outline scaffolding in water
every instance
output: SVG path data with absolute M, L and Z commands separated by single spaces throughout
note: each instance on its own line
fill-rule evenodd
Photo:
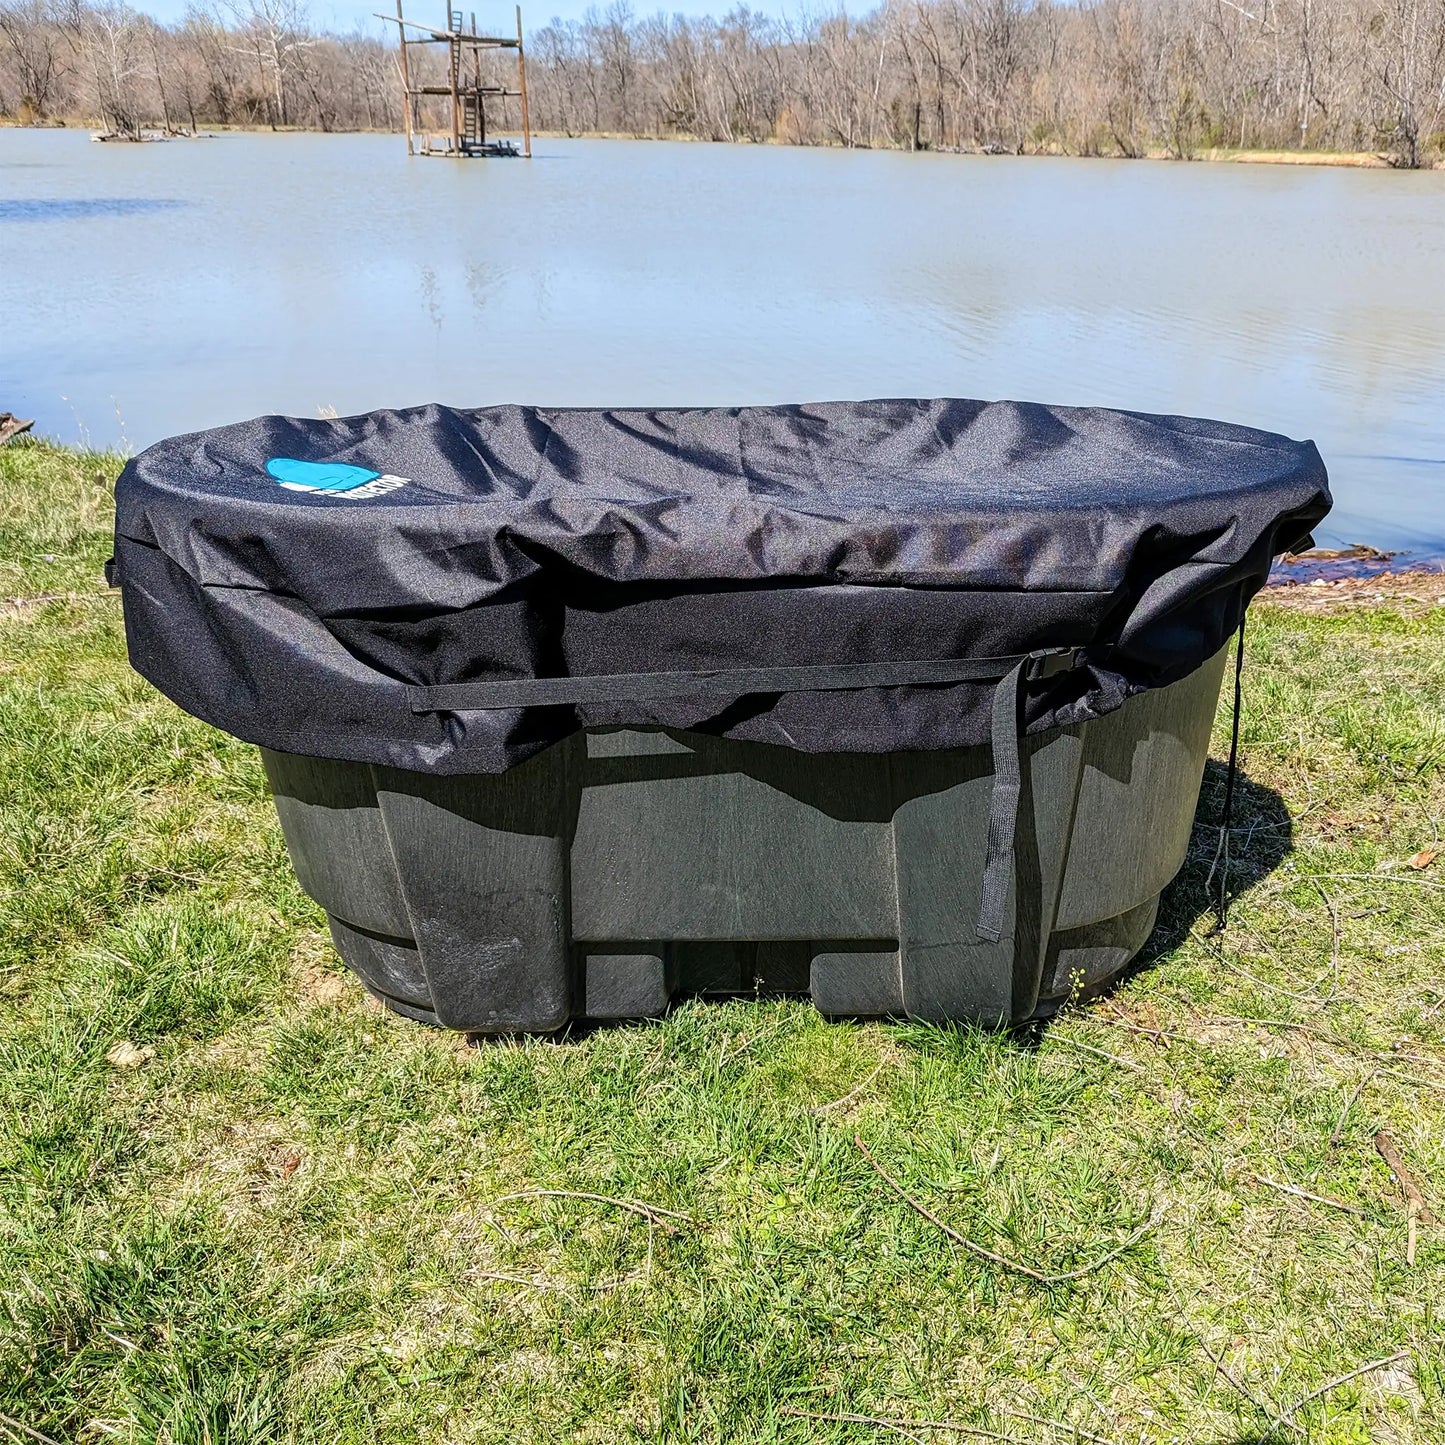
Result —
M 396 0 L 396 15 L 377 15 L 397 24 L 400 48 L 399 69 L 403 89 L 405 129 L 409 155 L 465 157 L 532 155 L 521 12 L 516 6 L 516 38 L 478 34 L 475 12 L 466 18 L 460 10 L 448 10 L 448 28 L 438 29 L 404 18 L 401 0 Z M 522 150 L 513 142 L 489 137 L 487 102 L 500 104 L 510 97 L 519 100 L 522 137 Z M 446 84 L 414 83 L 411 52 L 416 46 L 446 46 Z M 483 82 L 483 51 L 516 51 L 516 88 Z M 426 123 L 435 113 L 438 99 L 450 129 L 434 130 Z M 408 36 L 408 31 L 423 32 L 418 36 Z

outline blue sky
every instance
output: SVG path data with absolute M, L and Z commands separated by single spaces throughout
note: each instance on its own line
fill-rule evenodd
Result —
M 381 31 L 381 22 L 371 19 L 373 11 L 392 8 L 394 0 L 308 0 L 312 21 L 317 27 L 348 31 L 359 25 Z M 591 3 L 604 10 L 606 0 L 523 0 L 524 27 L 529 32 L 544 25 L 552 18 L 579 19 Z M 718 14 L 730 9 L 736 0 L 668 0 L 664 3 L 633 0 L 633 10 L 643 15 L 658 10 L 689 15 Z M 477 11 L 479 28 L 485 29 L 489 21 L 509 31 L 513 26 L 513 0 L 456 0 L 464 9 Z M 182 18 L 190 0 L 132 0 L 134 7 L 168 23 Z M 402 0 L 408 17 L 439 24 L 446 12 L 447 0 Z M 781 13 L 785 6 L 754 0 L 750 8 L 766 13 Z

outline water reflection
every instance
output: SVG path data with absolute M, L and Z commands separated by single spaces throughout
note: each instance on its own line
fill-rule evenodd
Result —
M 184 204 L 181 200 L 140 198 L 7 199 L 0 196 L 0 221 L 62 221 L 88 218 L 147 214 L 177 208 Z M 20 165 L 6 165 L 5 169 L 20 169 Z

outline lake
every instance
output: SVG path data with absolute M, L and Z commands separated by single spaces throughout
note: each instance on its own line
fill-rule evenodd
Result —
M 538 140 L 534 161 L 408 159 L 400 136 L 243 135 L 135 146 L 92 144 L 82 132 L 0 130 L 0 408 L 37 418 L 37 430 L 63 440 L 139 448 L 165 435 L 269 413 L 351 412 L 417 403 L 670 406 L 933 395 L 1015 398 L 1205 415 L 1315 438 L 1331 470 L 1338 506 L 1320 541 L 1409 549 L 1416 559 L 1445 557 L 1445 175 L 1312 167 L 995 158 L 619 141 Z

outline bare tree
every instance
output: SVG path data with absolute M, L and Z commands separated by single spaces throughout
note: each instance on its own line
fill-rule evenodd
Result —
M 833 9 L 775 21 L 739 5 L 720 20 L 653 13 L 640 20 L 623 0 L 574 22 L 553 21 L 530 36 L 528 74 L 533 119 L 539 129 L 816 144 L 1189 158 L 1213 147 L 1383 149 L 1401 166 L 1431 165 L 1445 149 L 1445 0 L 875 0 L 872 11 Z M 331 129 L 397 125 L 400 113 L 394 44 L 364 33 L 341 36 L 313 31 L 302 0 L 222 0 L 200 0 L 179 25 L 163 26 L 138 17 L 125 0 L 0 0 L 0 96 L 22 115 L 99 115 L 112 131 L 243 122 Z M 414 80 L 443 82 L 440 56 L 423 50 L 413 56 Z M 507 78 L 495 56 L 483 66 L 494 83 Z
M 1413 169 L 1421 165 L 1421 141 L 1438 130 L 1445 111 L 1445 4 L 1440 0 L 1386 0 L 1365 18 L 1364 38 L 1379 134 L 1397 165 Z
M 64 39 L 45 0 L 13 0 L 0 6 L 0 39 L 8 53 L 18 79 L 19 111 L 23 118 L 44 119 L 49 113 L 60 83 L 66 72 Z
M 289 81 L 300 68 L 300 57 L 317 42 L 310 33 L 304 0 L 227 0 L 227 4 L 244 39 L 243 50 L 254 58 L 271 106 L 270 122 L 273 128 L 290 124 Z

